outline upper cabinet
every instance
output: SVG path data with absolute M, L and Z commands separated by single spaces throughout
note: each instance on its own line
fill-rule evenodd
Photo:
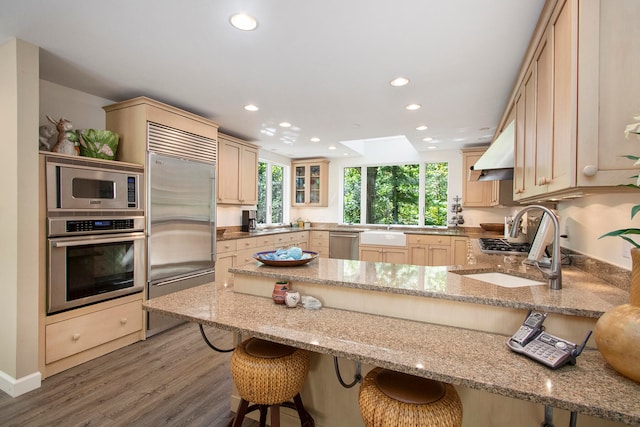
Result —
M 217 167 L 217 186 L 218 192 L 217 201 L 221 204 L 257 205 L 258 169 L 258 147 L 245 141 L 220 133 L 218 140 L 218 151 L 219 161 Z
M 636 25 L 640 13 L 640 3 L 636 0 L 558 0 L 549 2 L 543 12 L 529 49 L 508 109 L 515 111 L 516 131 L 514 177 L 514 199 L 523 202 L 569 197 L 602 187 L 609 187 L 624 183 L 632 183 L 632 163 L 623 155 L 638 153 L 638 149 L 624 140 L 624 129 L 637 113 L 637 101 L 640 97 L 640 85 L 635 83 L 640 73 L 640 28 Z M 507 121 L 506 112 L 502 123 Z
M 462 180 L 463 184 L 462 195 L 462 205 L 467 208 L 491 207 L 498 206 L 505 206 L 513 204 L 512 189 L 512 180 L 494 181 L 477 181 L 469 178 L 470 169 L 486 151 L 487 147 L 462 149 L 463 163 L 463 175 Z
M 291 165 L 292 169 L 292 206 L 305 206 L 324 207 L 328 206 L 328 169 L 329 161 L 325 159 L 306 159 L 304 160 L 294 160 Z
M 189 148 L 188 155 L 193 158 L 204 158 L 208 161 L 216 162 L 216 144 L 218 133 L 218 124 L 197 115 L 157 101 L 146 97 L 140 97 L 103 107 L 106 113 L 106 128 L 119 134 L 120 142 L 117 153 L 118 160 L 145 165 L 150 124 L 160 125 L 171 138 L 160 138 L 157 145 L 161 146 L 163 153 L 179 156 L 184 152 L 185 148 L 177 149 L 171 142 L 173 137 L 183 139 Z

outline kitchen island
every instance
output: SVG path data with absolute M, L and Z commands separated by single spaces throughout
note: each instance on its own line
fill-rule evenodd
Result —
M 579 426 L 620 425 L 616 421 L 632 425 L 640 424 L 640 385 L 621 376 L 607 366 L 597 350 L 587 347 L 574 366 L 566 366 L 554 371 L 510 351 L 505 344 L 508 335 L 515 331 L 530 308 L 549 311 L 548 329 L 554 334 L 580 341 L 601 311 L 624 302 L 629 294 L 595 281 L 585 281 L 578 272 L 565 271 L 565 290 L 549 291 L 546 285 L 512 289 L 481 283 L 458 274 L 503 266 L 426 267 L 327 259 L 318 259 L 305 266 L 289 268 L 267 267 L 257 262 L 234 268 L 234 288 L 210 284 L 145 302 L 146 309 L 182 319 L 307 349 L 315 353 L 309 377 L 302 395 L 319 426 L 337 425 L 337 419 L 361 425 L 357 404 L 357 387 L 342 390 L 333 372 L 332 355 L 340 358 L 344 377 L 351 378 L 354 361 L 363 363 L 363 374 L 374 365 L 455 384 L 461 396 L 465 413 L 464 426 L 507 425 L 539 425 L 542 419 L 542 404 L 588 415 L 580 417 Z M 325 304 L 321 310 L 291 309 L 273 303 L 269 297 L 275 280 L 289 280 L 300 293 L 317 296 Z M 557 416 L 568 418 L 567 413 L 557 411 Z M 522 268 L 515 264 L 510 270 Z

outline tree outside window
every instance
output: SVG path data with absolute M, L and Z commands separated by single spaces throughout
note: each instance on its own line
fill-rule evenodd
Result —
M 447 226 L 447 213 L 448 163 L 428 163 L 424 166 L 424 176 L 420 176 L 421 164 L 382 166 L 356 167 L 344 167 L 343 202 L 343 222 L 348 223 L 413 225 L 440 226 Z M 424 193 L 425 206 L 420 206 L 420 193 Z
M 256 218 L 258 224 L 281 224 L 285 222 L 285 196 L 286 192 L 285 175 L 285 167 L 271 162 L 260 161 L 258 164 L 258 200 Z

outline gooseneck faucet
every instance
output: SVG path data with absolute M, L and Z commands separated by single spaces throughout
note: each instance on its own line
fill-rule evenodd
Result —
M 557 290 L 562 289 L 561 259 L 560 246 L 560 230 L 558 218 L 552 210 L 546 207 L 539 205 L 532 205 L 524 208 L 517 213 L 513 219 L 513 224 L 518 224 L 525 212 L 535 209 L 539 209 L 545 212 L 552 220 L 554 227 L 553 247 L 551 264 L 550 268 L 542 268 L 536 260 L 535 264 L 536 266 L 542 273 L 544 278 L 548 280 L 550 289 Z M 518 233 L 518 227 L 512 226 L 510 233 L 510 237 L 517 237 Z

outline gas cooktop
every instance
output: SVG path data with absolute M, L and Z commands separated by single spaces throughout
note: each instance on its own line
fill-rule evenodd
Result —
M 505 239 L 493 238 L 478 238 L 479 244 L 482 253 L 489 254 L 521 255 L 525 255 L 530 251 L 531 245 L 530 243 L 513 243 L 509 242 Z

